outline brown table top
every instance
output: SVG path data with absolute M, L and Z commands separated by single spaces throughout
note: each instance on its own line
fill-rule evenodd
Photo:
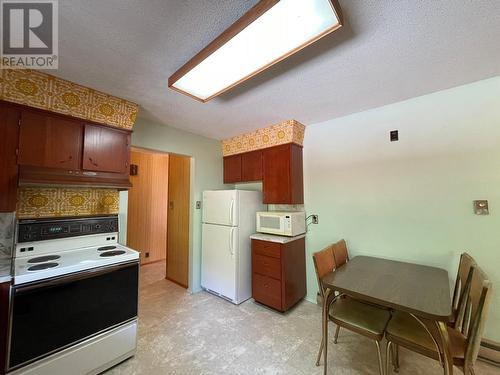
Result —
M 449 278 L 447 271 L 439 268 L 366 256 L 358 256 L 351 259 L 348 263 L 322 278 L 323 284 L 327 287 L 363 300 L 394 309 L 411 313 L 424 318 L 443 321 L 448 321 L 452 315 Z

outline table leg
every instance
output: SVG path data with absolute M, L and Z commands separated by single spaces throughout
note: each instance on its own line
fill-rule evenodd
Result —
M 444 371 L 446 375 L 453 375 L 453 358 L 451 354 L 450 347 L 450 342 L 447 327 L 445 322 L 440 321 L 436 321 L 436 325 L 441 339 L 442 347 L 444 358 L 443 357 L 444 367 Z
M 322 318 L 323 328 L 323 343 L 324 365 L 324 375 L 327 375 L 327 361 L 328 339 L 328 328 L 329 314 L 329 310 L 331 290 L 327 288 L 324 293 L 323 310 Z

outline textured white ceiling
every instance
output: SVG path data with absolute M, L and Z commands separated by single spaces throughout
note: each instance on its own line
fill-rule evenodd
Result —
M 340 0 L 347 25 L 318 42 L 212 101 L 202 104 L 167 88 L 167 80 L 170 75 L 257 2 L 252 0 L 65 0 L 59 2 L 60 14 L 59 70 L 51 73 L 136 102 L 142 106 L 140 116 L 171 126 L 218 139 L 229 137 L 292 118 L 310 124 L 494 76 L 500 75 L 500 6 L 497 0 Z

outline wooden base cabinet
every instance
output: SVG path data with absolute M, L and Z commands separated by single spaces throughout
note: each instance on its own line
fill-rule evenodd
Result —
M 252 239 L 252 296 L 254 300 L 262 304 L 282 312 L 285 312 L 306 296 L 305 239 L 306 238 L 300 238 L 284 244 L 275 242 Z
M 7 342 L 8 324 L 9 302 L 10 286 L 10 282 L 0 283 L 0 375 L 4 375 L 6 366 Z

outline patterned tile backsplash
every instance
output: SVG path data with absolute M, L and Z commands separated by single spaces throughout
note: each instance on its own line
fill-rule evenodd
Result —
M 94 215 L 103 214 L 117 214 L 119 205 L 119 192 L 115 189 L 89 188 L 36 187 L 20 187 L 18 193 L 17 218 L 24 218 L 57 217 Z
M 7 101 L 25 105 L 92 121 L 120 128 L 131 129 L 134 125 L 139 108 L 137 104 L 89 88 L 39 71 L 20 69 L 16 70 L 2 69 L 0 73 L 0 99 Z
M 305 126 L 297 121 L 295 120 L 289 120 L 272 126 L 234 137 L 228 139 L 222 140 L 223 156 L 227 156 L 246 152 L 288 143 L 295 143 L 301 145 L 303 144 Z

